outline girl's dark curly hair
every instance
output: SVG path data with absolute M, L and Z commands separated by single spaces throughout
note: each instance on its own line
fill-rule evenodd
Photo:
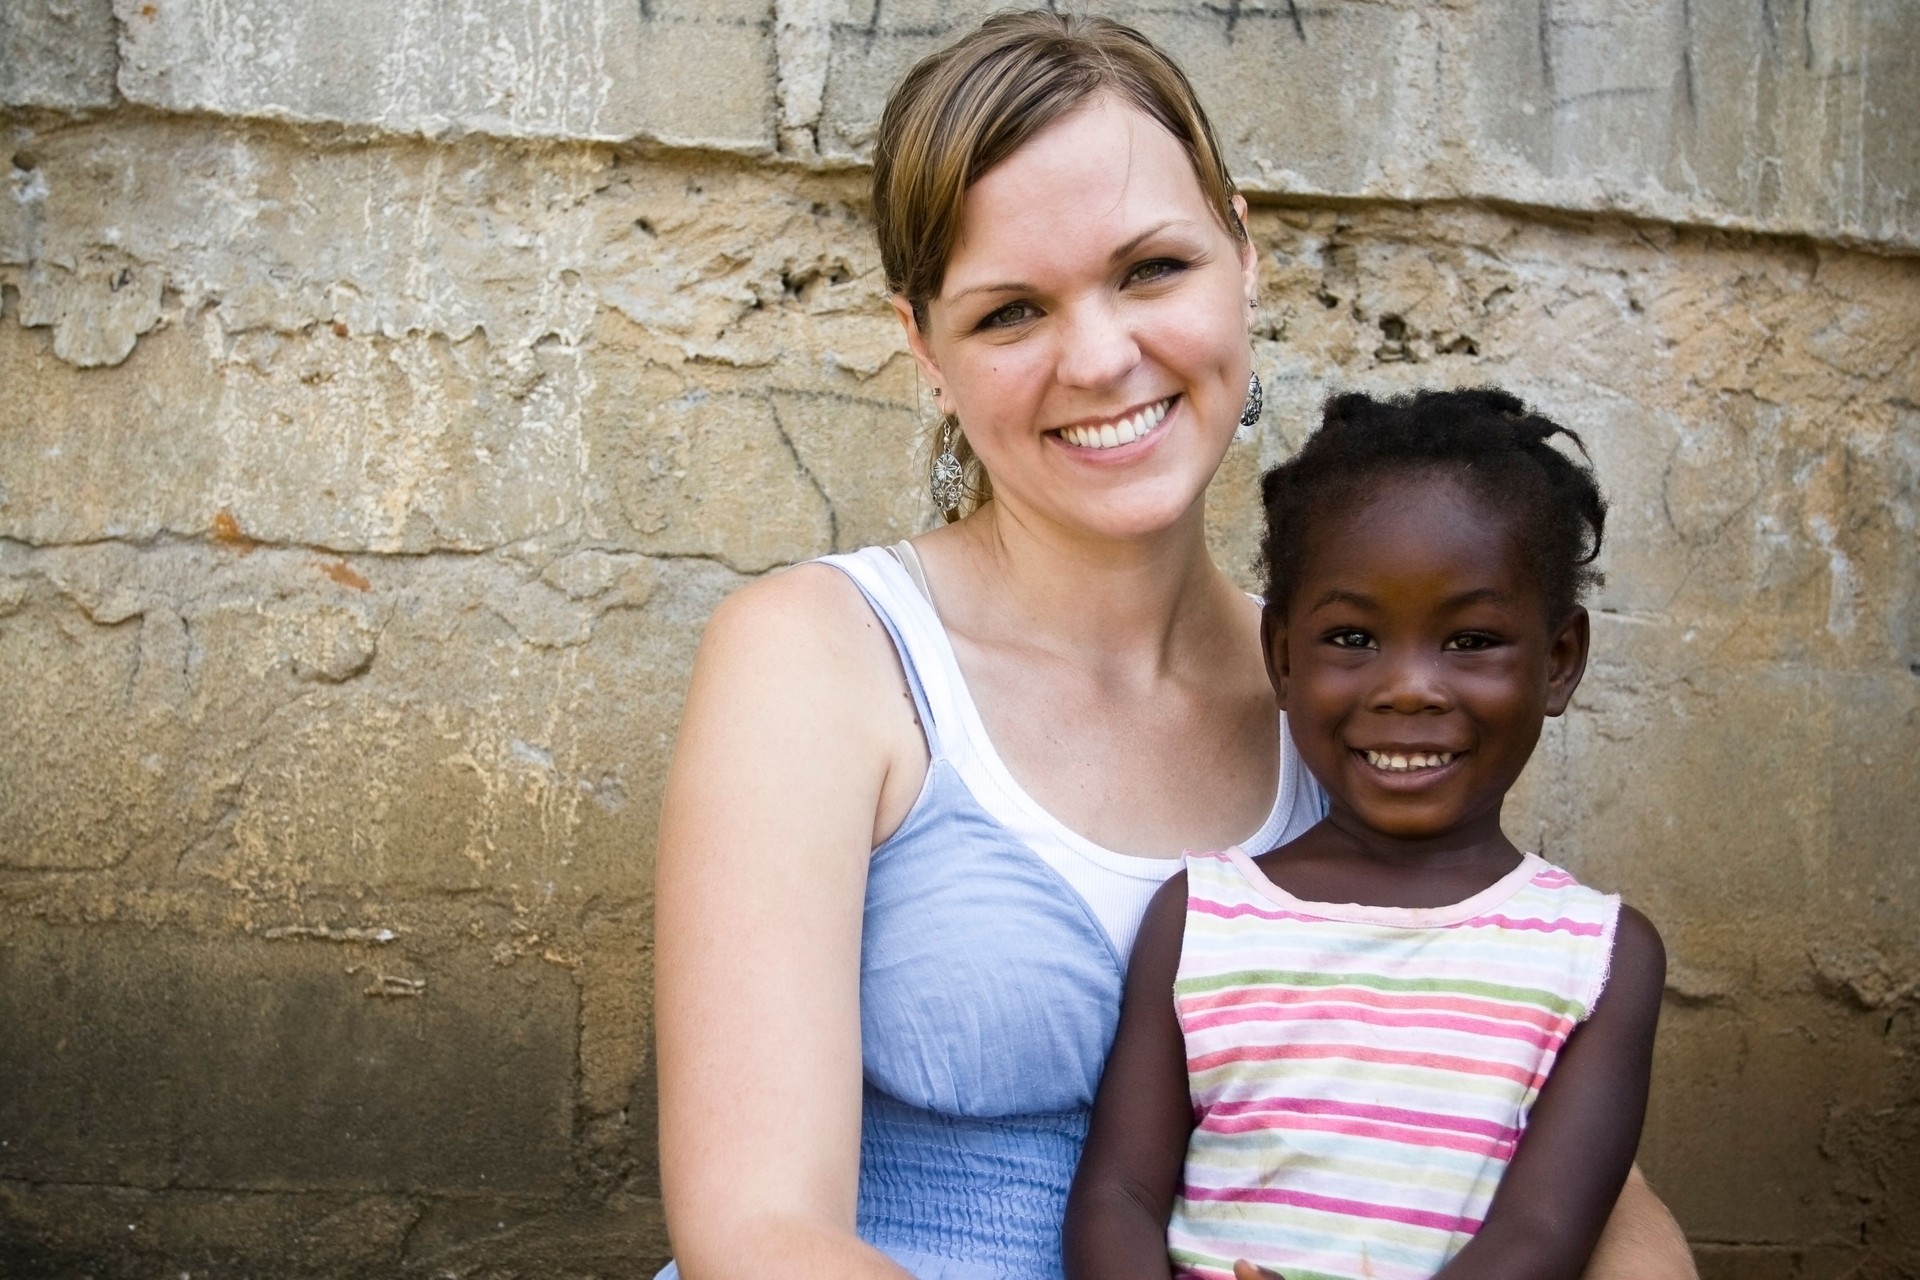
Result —
M 1600 552 L 1607 506 L 1591 467 L 1550 446 L 1553 436 L 1567 436 L 1586 458 L 1587 450 L 1576 433 L 1530 411 L 1517 397 L 1497 388 L 1421 392 L 1382 401 L 1356 392 L 1334 396 L 1325 403 L 1321 426 L 1294 457 L 1269 471 L 1261 480 L 1266 529 L 1262 547 L 1267 602 L 1285 615 L 1317 523 L 1371 495 L 1385 481 L 1435 469 L 1461 480 L 1487 502 L 1490 518 L 1507 520 L 1542 590 L 1552 624 L 1560 622 L 1603 577 L 1593 565 Z

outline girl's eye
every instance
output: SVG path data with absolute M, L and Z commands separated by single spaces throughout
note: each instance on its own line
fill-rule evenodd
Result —
M 1187 264 L 1177 259 L 1167 258 L 1157 258 L 1142 263 L 1133 268 L 1129 274 L 1128 283 L 1147 284 L 1161 283 L 1187 270 Z
M 1465 633 L 1449 638 L 1444 648 L 1455 651 L 1476 651 L 1488 648 L 1496 643 L 1494 637 L 1483 633 Z
M 1330 633 L 1327 638 L 1327 642 L 1337 648 L 1352 649 L 1362 649 L 1371 647 L 1372 641 L 1370 634 L 1357 629 L 1345 629 Z

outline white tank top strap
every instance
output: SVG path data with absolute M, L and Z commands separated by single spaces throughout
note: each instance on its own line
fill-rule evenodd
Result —
M 845 573 L 855 584 L 889 634 L 903 667 L 932 759 L 947 759 L 950 734 L 944 727 L 956 723 L 949 680 L 937 647 L 944 641 L 930 606 L 906 573 L 898 557 L 888 548 L 868 547 L 854 552 L 822 556 L 818 560 Z
M 903 539 L 885 549 L 899 562 L 922 597 L 933 607 L 933 597 L 917 552 L 910 540 Z

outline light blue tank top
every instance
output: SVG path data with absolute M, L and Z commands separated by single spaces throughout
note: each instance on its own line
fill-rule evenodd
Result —
M 996 801 L 998 816 L 978 799 L 967 775 L 993 791 L 996 779 L 983 775 L 977 720 L 933 611 L 888 551 L 825 557 L 858 585 L 897 646 L 932 759 L 920 794 L 901 826 L 871 855 L 863 922 L 860 998 L 864 1092 L 858 1201 L 858 1233 L 922 1280 L 1059 1280 L 1065 1200 L 1116 1021 L 1136 909 L 1117 940 L 1066 877 L 1012 830 L 1039 820 Z M 1321 818 L 1325 797 L 1301 767 L 1283 730 L 1280 790 L 1273 815 L 1250 843 L 1264 849 L 1291 838 Z M 1180 868 L 1180 859 L 1136 859 L 1108 853 L 1116 863 L 1151 865 L 1154 883 Z

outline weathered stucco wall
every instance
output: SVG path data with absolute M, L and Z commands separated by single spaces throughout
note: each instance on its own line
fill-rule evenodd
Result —
M 348 0 L 7 0 L 0 27 L 0 889 L 0 1274 L 644 1276 L 662 1255 L 649 1070 L 650 859 L 661 778 L 700 622 L 748 574 L 925 526 L 917 472 L 925 403 L 883 298 L 864 208 L 864 152 L 891 79 L 985 6 L 821 0 L 470 0 L 431 6 Z M 1250 192 L 1264 275 L 1256 360 L 1273 404 L 1262 439 L 1236 448 L 1217 487 L 1218 548 L 1237 570 L 1252 557 L 1251 479 L 1301 438 L 1328 389 L 1504 382 L 1587 435 L 1617 504 L 1590 680 L 1530 771 L 1517 830 L 1650 912 L 1675 960 L 1643 1163 L 1696 1241 L 1708 1277 L 1888 1277 L 1920 1273 L 1920 589 L 1920 212 L 1920 10 L 1896 0 L 1706 5 L 1677 0 L 1278 3 L 1116 5 L 1191 67 Z

